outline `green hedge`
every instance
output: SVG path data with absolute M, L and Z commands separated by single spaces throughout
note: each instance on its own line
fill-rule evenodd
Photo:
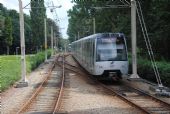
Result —
M 29 61 L 28 65 L 29 63 L 28 67 L 27 71 L 28 69 L 28 71 L 33 70 L 39 66 L 43 61 L 44 63 L 45 57 L 45 52 L 40 52 L 34 55 L 29 55 L 29 59 L 28 57 Z M 49 58 L 51 54 L 51 52 L 49 49 L 47 52 L 47 58 Z
M 151 63 L 148 59 L 140 57 L 139 56 L 137 61 L 138 63 L 138 73 L 140 76 L 141 77 L 150 81 L 155 82 L 156 82 L 156 80 L 153 68 Z M 170 63 L 165 61 L 158 61 L 160 62 L 156 62 L 161 78 L 163 84 L 169 87 L 170 87 Z M 130 69 L 129 69 L 130 71 L 132 67 L 131 66 L 131 59 L 129 59 L 130 61 Z

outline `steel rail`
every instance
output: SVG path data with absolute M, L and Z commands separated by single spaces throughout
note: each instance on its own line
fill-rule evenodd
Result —
M 64 53 L 63 56 L 62 61 L 63 59 L 62 64 L 62 80 L 59 92 L 59 95 L 58 95 L 56 103 L 54 108 L 53 113 L 54 114 L 59 111 L 60 106 L 62 97 L 63 95 L 64 84 L 65 78 L 65 70 L 64 69 L 65 67 L 64 62 L 65 64 L 64 59 Z
M 131 105 L 132 106 L 136 107 L 138 109 L 147 114 L 151 114 L 152 113 L 148 111 L 136 104 L 127 99 L 122 95 L 118 93 L 112 89 L 101 83 L 94 78 L 90 76 L 89 77 L 99 84 L 101 84 L 99 85 L 113 93 L 124 101 Z M 82 74 L 72 69 L 68 68 L 65 68 L 74 72 L 82 75 Z
M 132 106 L 136 107 L 138 109 L 147 114 L 150 114 L 153 113 L 140 106 L 132 102 L 128 99 L 122 95 L 115 91 L 111 88 L 110 88 L 105 85 L 101 83 L 96 80 L 101 86 L 112 92 L 118 97 L 124 101 Z
M 139 109 L 148 114 L 155 114 L 151 111 L 150 111 L 144 107 L 141 107 L 141 106 L 134 103 L 132 101 L 125 97 L 121 94 L 117 92 L 112 88 L 108 87 L 105 85 L 101 83 L 103 87 L 104 87 L 110 90 L 116 94 L 117 96 L 126 101 L 128 102 L 126 103 L 129 103 Z M 168 104 L 168 103 L 161 100 L 149 94 L 148 94 L 145 92 L 134 87 L 132 87 L 126 84 L 127 87 L 135 90 L 138 92 L 143 94 L 147 96 L 144 97 L 147 97 L 156 102 L 162 103 L 159 105 L 163 105 L 167 107 L 164 107 L 169 110 L 170 110 L 170 104 Z
M 117 92 L 116 93 L 116 89 L 115 91 L 114 89 L 107 86 L 98 81 L 97 79 L 89 75 L 89 77 L 93 79 L 94 80 L 103 87 L 110 91 L 120 98 L 121 99 L 126 102 L 132 106 L 136 107 L 138 109 L 147 114 L 149 114 L 154 113 L 145 108 L 140 106 L 140 105 L 137 104 L 133 102 L 127 98 L 125 97 L 121 94 Z M 158 102 L 165 106 L 166 106 L 167 109 L 170 109 L 170 104 L 166 102 L 165 102 L 162 100 L 157 98 L 152 95 L 145 93 L 145 92 L 134 87 L 132 87 L 126 84 L 126 86 L 130 87 L 130 88 L 135 90 L 141 93 L 146 95 L 146 97 L 148 97 L 156 102 Z M 83 75 L 83 74 L 77 71 L 67 67 L 68 68 L 64 67 L 67 69 L 76 73 L 79 74 Z M 69 62 L 65 62 L 66 64 L 72 67 L 76 67 L 74 66 L 69 63 Z
M 66 61 L 65 60 L 65 64 L 66 64 L 70 66 L 76 68 L 80 68 L 77 66 L 75 66 Z
M 131 105 L 132 106 L 133 106 L 139 109 L 143 112 L 147 114 L 148 114 L 152 113 L 148 111 L 134 103 L 127 99 L 125 97 L 118 93 L 113 90 L 114 89 L 109 88 L 103 84 L 98 81 L 94 78 L 90 76 L 90 78 L 92 78 L 94 80 L 104 88 L 108 90 L 113 93 L 124 101 Z M 65 68 L 74 72 L 82 75 L 82 74 L 72 69 L 68 68 Z
M 170 104 L 160 99 L 155 97 L 155 96 L 149 94 L 137 88 L 130 86 L 126 84 L 126 86 L 127 86 L 135 90 L 144 94 L 148 97 L 155 101 L 160 103 L 164 105 L 165 107 L 166 105 L 166 109 L 167 107 L 170 111 Z
M 24 104 L 17 113 L 18 114 L 20 114 L 25 111 L 36 97 L 40 92 L 43 86 L 48 80 L 51 75 L 52 71 L 53 70 L 55 66 L 55 61 L 52 65 L 52 66 L 49 70 L 47 75 L 37 89 L 33 92 L 32 96 L 28 99 L 26 103 L 24 103 Z

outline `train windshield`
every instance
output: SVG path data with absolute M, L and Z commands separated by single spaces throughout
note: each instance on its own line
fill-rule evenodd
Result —
M 123 37 L 114 37 L 110 38 L 98 38 L 97 41 L 96 57 L 96 61 L 125 61 L 127 60 L 127 56 L 125 44 Z

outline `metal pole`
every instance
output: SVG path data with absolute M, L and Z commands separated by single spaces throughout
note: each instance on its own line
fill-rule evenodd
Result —
M 21 45 L 20 43 L 21 47 L 21 74 L 22 80 L 21 78 L 21 83 L 25 83 L 27 84 L 23 86 L 28 86 L 26 76 L 26 68 L 25 53 L 25 43 L 24 28 L 24 19 L 22 6 L 22 2 L 23 1 L 19 0 L 19 10 L 20 14 L 19 12 L 20 26 L 20 38 L 21 42 L 20 40 Z
M 59 48 L 59 37 L 56 37 L 57 43 L 57 52 Z
M 139 78 L 138 74 L 137 73 L 137 58 L 136 47 L 137 49 L 136 42 L 136 1 L 135 0 L 131 0 L 131 30 L 132 44 L 132 74 L 130 78 Z
M 46 18 L 44 18 L 44 30 L 45 42 L 45 61 L 47 61 L 47 29 L 46 22 Z
M 65 54 L 66 52 L 66 41 L 65 43 Z
M 51 48 L 52 52 L 51 50 L 51 56 L 53 56 L 53 27 L 51 25 Z
M 96 31 L 96 23 L 95 25 L 96 21 L 95 23 L 95 18 L 93 16 L 93 32 L 95 35 Z
M 54 41 L 55 53 L 56 51 L 56 35 L 54 31 Z

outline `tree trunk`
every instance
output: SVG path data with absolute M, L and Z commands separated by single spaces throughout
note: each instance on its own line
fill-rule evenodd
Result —
M 9 46 L 7 46 L 7 55 L 9 55 Z

